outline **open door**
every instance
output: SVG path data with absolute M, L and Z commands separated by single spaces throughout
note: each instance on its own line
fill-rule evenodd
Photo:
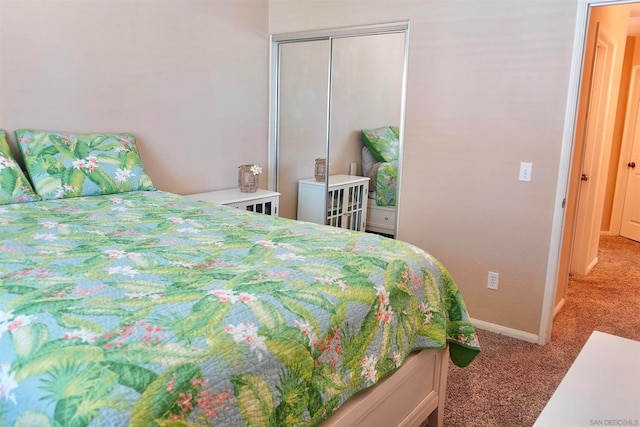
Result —
M 636 241 L 640 241 L 640 66 L 634 66 L 631 78 L 632 84 L 630 92 L 623 139 L 625 144 L 629 145 L 630 156 L 622 160 L 627 162 L 622 169 L 626 175 L 626 185 L 620 231 L 620 235 L 632 239 Z
M 573 252 L 570 270 L 571 274 L 586 275 L 597 263 L 597 256 L 606 187 L 606 174 L 602 174 L 603 164 L 608 164 L 608 154 L 610 150 L 611 142 L 605 140 L 607 128 L 614 59 L 615 44 L 611 38 L 607 36 L 601 25 L 598 25 L 596 32 L 596 41 L 593 55 L 587 117 L 585 127 L 581 175 Z

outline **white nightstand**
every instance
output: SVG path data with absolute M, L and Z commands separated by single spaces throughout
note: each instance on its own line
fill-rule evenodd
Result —
M 231 189 L 215 191 L 186 195 L 185 197 L 233 207 L 253 212 L 274 216 L 278 216 L 279 197 L 281 193 L 260 189 L 253 193 L 245 193 L 237 189 Z
M 369 178 L 360 176 L 342 175 L 330 175 L 328 181 L 328 188 L 324 181 L 318 182 L 314 178 L 298 180 L 298 205 L 297 218 L 300 220 L 339 227 L 359 231 L 364 231 L 367 214 L 367 202 Z

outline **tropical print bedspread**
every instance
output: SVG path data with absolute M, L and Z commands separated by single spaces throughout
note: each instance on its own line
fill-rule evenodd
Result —
M 453 360 L 462 365 L 471 361 L 480 348 L 455 282 L 438 262 L 416 247 L 383 237 L 261 215 L 188 199 L 165 192 L 137 192 L 0 206 L 0 426 L 149 426 L 244 425 L 261 426 L 318 425 L 352 394 L 370 386 L 399 367 L 411 350 L 443 347 L 448 339 Z
M 398 161 L 392 161 L 390 162 L 377 162 L 372 168 L 369 177 L 372 181 L 372 190 L 375 190 L 375 197 L 376 205 L 381 206 L 396 206 Z

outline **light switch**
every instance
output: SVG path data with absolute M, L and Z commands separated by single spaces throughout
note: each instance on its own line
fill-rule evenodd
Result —
M 528 162 L 521 162 L 520 168 L 519 179 L 521 181 L 531 181 L 532 169 L 532 163 Z

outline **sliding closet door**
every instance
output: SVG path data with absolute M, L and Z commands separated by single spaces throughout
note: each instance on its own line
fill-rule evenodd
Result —
M 314 177 L 315 158 L 327 158 L 328 104 L 330 40 L 313 41 L 283 43 L 279 44 L 279 102 L 277 164 L 278 177 L 277 188 L 280 193 L 279 216 L 293 219 L 297 219 L 298 180 Z
M 349 163 L 357 163 L 359 175 L 361 171 L 361 149 L 360 130 L 389 126 L 400 126 L 403 79 L 405 33 L 391 33 L 339 38 L 333 39 L 332 51 L 331 90 L 331 114 L 330 118 L 331 128 L 329 143 L 331 174 L 349 174 Z
M 272 51 L 271 154 L 270 169 L 276 171 L 270 180 L 270 187 L 280 192 L 280 217 L 322 222 L 327 213 L 327 201 L 314 197 L 313 204 L 303 202 L 304 212 L 298 212 L 298 184 L 300 180 L 307 180 L 326 198 L 326 192 L 313 179 L 316 158 L 326 159 L 327 175 L 362 174 L 362 145 L 360 137 L 360 130 L 391 126 L 402 128 L 406 41 L 408 33 L 408 23 L 390 23 L 369 26 L 272 35 Z M 387 192 L 393 195 L 400 180 L 399 168 L 390 167 L 386 173 Z M 395 230 L 396 206 L 386 207 L 390 213 Z

